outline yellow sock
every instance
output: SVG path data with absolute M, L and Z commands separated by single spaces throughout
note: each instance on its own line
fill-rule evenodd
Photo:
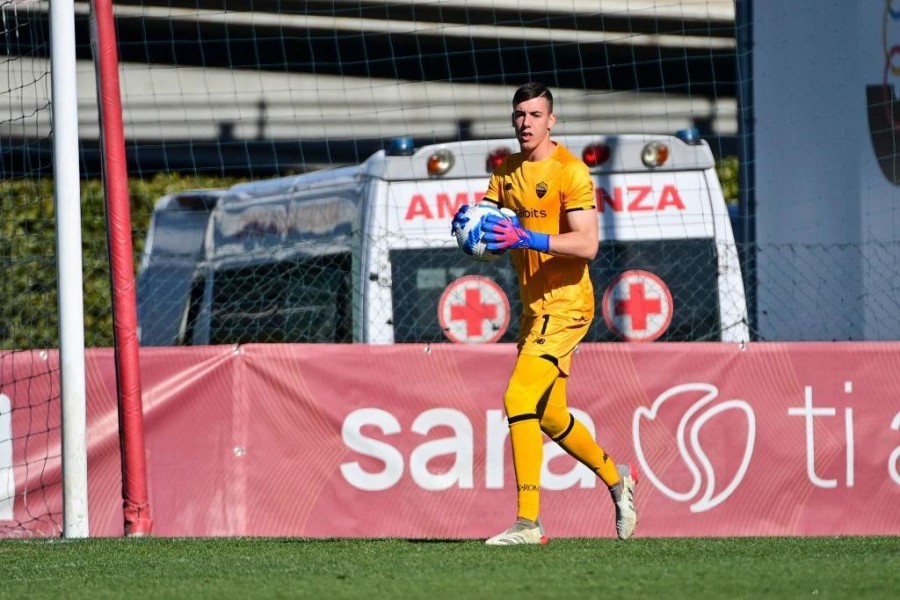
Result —
M 595 472 L 609 488 L 615 485 L 621 480 L 615 463 L 611 458 L 594 439 L 587 428 L 579 421 L 573 417 L 574 424 L 568 435 L 558 443 L 565 451 Z
M 596 473 L 609 488 L 616 485 L 620 479 L 615 463 L 595 440 L 586 427 L 571 414 L 567 407 L 566 396 L 567 379 L 563 377 L 556 380 L 539 407 L 540 421 L 544 431 L 569 454 Z
M 543 358 L 527 355 L 519 355 L 504 397 L 504 406 L 508 418 L 513 459 L 516 474 L 518 509 L 518 517 L 534 521 L 538 518 L 540 506 L 540 478 L 543 455 L 543 436 L 536 406 L 552 386 L 559 374 L 558 369 L 554 363 Z
M 540 503 L 540 474 L 543 456 L 543 437 L 537 418 L 531 417 L 510 424 L 510 435 L 517 487 L 518 517 L 536 521 L 539 515 Z

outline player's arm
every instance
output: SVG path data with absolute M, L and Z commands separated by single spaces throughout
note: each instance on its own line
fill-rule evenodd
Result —
M 570 163 L 566 172 L 570 178 L 561 220 L 560 234 L 551 236 L 549 252 L 555 255 L 567 256 L 593 260 L 598 252 L 599 240 L 599 218 L 595 205 L 594 184 L 586 165 L 580 161 Z
M 504 211 L 506 218 L 492 215 L 485 216 L 484 227 L 485 233 L 484 238 L 488 249 L 496 251 L 510 249 L 530 249 L 559 256 L 581 258 L 592 261 L 598 250 L 598 223 L 596 210 L 590 207 L 564 213 L 563 218 L 567 220 L 567 232 L 559 234 L 547 234 L 525 229 L 513 211 Z
M 554 255 L 581 258 L 588 260 L 593 260 L 598 252 L 599 240 L 599 227 L 597 211 L 592 207 L 579 210 L 572 210 L 563 214 L 562 218 L 568 220 L 569 232 L 549 236 L 549 253 Z

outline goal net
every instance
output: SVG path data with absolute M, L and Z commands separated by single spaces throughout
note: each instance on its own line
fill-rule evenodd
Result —
M 558 122 L 553 135 L 660 135 L 695 129 L 708 143 L 725 181 L 726 199 L 737 212 L 736 160 L 740 151 L 735 10 L 733 0 L 524 2 L 512 0 L 459 1 L 317 2 L 292 5 L 252 2 L 224 10 L 211 4 L 118 3 L 116 12 L 121 41 L 123 105 L 132 172 L 145 181 L 178 173 L 203 188 L 196 194 L 169 196 L 158 204 L 142 262 L 138 293 L 142 345 L 264 342 L 449 341 L 440 328 L 436 289 L 416 302 L 396 300 L 382 330 L 362 334 L 358 316 L 367 310 L 363 291 L 346 281 L 360 262 L 336 256 L 311 263 L 285 259 L 289 244 L 262 240 L 243 264 L 197 269 L 209 256 L 205 228 L 235 197 L 225 193 L 234 180 L 262 184 L 272 179 L 363 162 L 398 137 L 411 137 L 415 147 L 456 141 L 512 138 L 510 101 L 515 88 L 530 80 L 545 82 L 553 91 Z M 704 316 L 715 312 L 712 290 L 708 279 L 687 282 L 675 304 L 684 308 L 684 318 L 658 340 L 720 340 L 733 328 L 748 324 Z M 685 265 L 698 249 L 624 249 L 611 240 L 602 247 L 598 275 L 608 281 L 646 264 Z M 450 264 L 446 253 L 434 252 L 406 265 L 413 290 L 424 285 L 419 277 L 457 278 L 457 271 L 486 274 L 473 265 Z M 598 316 L 591 341 L 624 340 Z M 275 217 L 267 226 L 288 230 L 291 225 Z M 398 333 L 431 328 L 433 337 Z M 647 184 L 635 177 L 620 188 Z M 149 223 L 136 221 L 138 237 Z M 709 261 L 715 249 L 696 258 Z M 605 289 L 597 286 L 598 307 Z
M 414 146 L 512 137 L 509 106 L 513 90 L 525 81 L 544 81 L 555 93 L 558 135 L 666 135 L 694 129 L 710 146 L 730 208 L 738 207 L 737 164 L 746 139 L 740 128 L 737 34 L 734 0 L 567 0 L 563 2 L 502 0 L 272 2 L 253 0 L 226 7 L 221 2 L 116 1 L 115 14 L 137 270 L 154 275 L 137 281 L 143 344 L 193 343 L 187 331 L 207 298 L 226 295 L 219 312 L 238 325 L 215 339 L 215 343 L 355 341 L 357 326 L 258 328 L 253 324 L 328 306 L 334 289 L 343 290 L 341 319 L 364 313 L 365 298 L 345 281 L 356 274 L 352 262 L 340 258 L 312 265 L 285 262 L 284 248 L 272 247 L 270 259 L 217 273 L 222 289 L 197 277 L 210 218 L 234 186 L 360 163 L 401 137 L 412 138 Z M 0 86 L 0 203 L 0 419 L 0 535 L 55 535 L 60 531 L 60 455 L 45 451 L 59 446 L 58 322 L 54 238 L 49 1 L 0 0 L 0 61 L 7 79 Z M 90 44 L 90 2 L 76 1 L 75 18 L 83 224 L 85 341 L 88 348 L 113 346 L 96 78 Z M 395 332 L 441 327 L 439 311 L 407 300 L 389 320 Z M 446 259 L 424 253 L 416 274 L 403 280 L 413 288 L 427 287 L 437 274 L 461 275 Z M 722 321 L 689 320 L 660 339 L 722 339 Z M 604 277 L 619 275 L 631 257 L 628 248 L 612 243 L 600 252 Z M 691 261 L 690 248 L 656 253 L 658 263 Z M 160 330 L 143 325 L 151 319 L 174 324 L 174 336 L 153 338 Z M 611 328 L 597 333 L 596 340 L 621 340 Z M 411 334 L 393 341 L 424 341 Z
M 33 535 L 58 535 L 62 530 L 59 367 L 54 349 L 58 348 L 58 319 L 51 127 L 51 81 L 47 19 L 38 2 L 0 1 L 0 62 L 6 85 L 0 85 L 0 237 L 0 347 L 0 536 Z

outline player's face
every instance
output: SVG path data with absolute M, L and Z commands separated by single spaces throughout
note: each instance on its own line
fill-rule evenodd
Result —
M 516 136 L 523 152 L 529 153 L 549 141 L 550 131 L 556 120 L 555 114 L 551 113 L 549 109 L 549 103 L 545 97 L 539 97 L 519 103 L 514 108 L 512 118 Z

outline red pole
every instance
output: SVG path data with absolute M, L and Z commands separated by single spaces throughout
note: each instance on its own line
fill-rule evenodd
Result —
M 150 535 L 152 527 L 147 489 L 138 339 L 137 334 L 137 316 L 129 192 L 120 89 L 117 43 L 112 0 L 93 0 L 92 40 L 97 74 L 101 129 L 103 177 L 107 209 L 108 241 L 111 270 L 111 282 L 118 397 L 120 447 L 122 467 L 122 486 L 125 535 L 130 536 Z

